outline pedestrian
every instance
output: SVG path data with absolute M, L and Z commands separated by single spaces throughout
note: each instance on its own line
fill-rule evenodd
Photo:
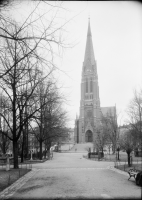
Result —
M 54 147 L 52 145 L 50 148 L 50 156 L 51 160 L 53 157 L 53 153 Z

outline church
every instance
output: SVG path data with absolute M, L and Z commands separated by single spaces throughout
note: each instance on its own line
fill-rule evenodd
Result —
M 92 38 L 90 23 L 90 19 L 89 18 L 88 27 L 87 38 L 86 42 L 86 46 L 83 65 L 82 67 L 81 86 L 81 91 L 80 110 L 79 117 L 76 116 L 74 132 L 74 138 L 76 143 L 79 143 L 94 142 L 95 138 L 95 134 L 97 130 L 97 128 L 100 124 L 102 115 L 106 116 L 110 111 L 114 116 L 116 113 L 116 106 L 108 107 L 100 107 L 99 87 L 97 70 L 97 66 L 94 53 Z

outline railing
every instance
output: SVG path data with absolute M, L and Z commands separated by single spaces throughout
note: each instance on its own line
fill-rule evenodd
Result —
M 22 169 L 23 168 L 28 169 L 32 169 L 32 165 L 30 162 L 29 164 L 25 163 L 19 163 L 19 170 L 21 168 Z M 5 169 L 7 164 L 6 159 L 4 158 L 2 159 L 0 159 L 0 169 Z M 13 160 L 14 162 L 13 158 L 10 158 L 10 164 L 9 162 L 10 168 L 13 168 L 14 165 Z
M 7 187 L 9 186 L 17 180 L 29 172 L 32 168 L 32 164 L 24 164 L 20 163 L 19 166 L 19 168 L 18 169 L 14 169 L 11 167 L 10 171 L 6 171 L 6 164 L 5 166 L 3 165 L 1 169 L 0 167 L 0 180 L 2 187 L 6 188 Z
M 128 161 L 126 160 L 122 162 L 123 161 L 118 161 L 118 160 L 114 162 L 114 167 L 118 169 L 120 169 L 124 171 L 128 171 L 128 169 L 132 168 L 139 171 L 142 171 L 142 162 L 139 160 L 138 160 L 134 162 L 132 162 L 134 161 L 130 162 L 130 166 L 128 166 Z

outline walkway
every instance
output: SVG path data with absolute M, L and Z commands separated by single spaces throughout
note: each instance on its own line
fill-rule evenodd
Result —
M 109 162 L 95 161 L 88 160 L 83 157 L 83 153 L 54 153 L 54 159 L 43 163 L 33 165 L 34 170 L 32 173 L 31 178 L 27 179 L 18 185 L 17 192 L 16 187 L 12 193 L 10 188 L 8 193 L 3 197 L 9 197 L 15 199 L 15 198 L 22 199 L 27 198 L 25 199 L 35 198 L 39 199 L 44 198 L 48 199 L 55 198 L 91 198 L 95 199 L 102 198 L 137 198 L 141 198 L 141 187 L 136 186 L 135 182 L 133 178 L 128 181 L 128 176 L 126 172 L 116 173 L 120 170 L 113 170 L 113 163 Z M 21 188 L 19 187 L 22 183 Z M 111 171 L 110 164 L 112 168 Z

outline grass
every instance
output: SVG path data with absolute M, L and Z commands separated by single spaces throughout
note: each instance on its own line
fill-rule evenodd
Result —
M 30 168 L 32 168 L 32 164 L 41 163 L 42 163 L 48 160 L 49 159 L 37 160 L 25 160 L 24 163 L 21 163 L 19 158 L 19 169 L 15 169 L 11 168 L 10 171 L 6 171 L 6 166 L 4 163 L 0 168 L 0 192 L 2 191 L 6 188 L 12 184 L 31 170 Z
M 39 159 L 28 160 L 24 160 L 24 162 L 19 164 L 33 164 L 42 163 L 50 159 L 46 158 L 46 159 L 38 160 Z
M 142 165 L 140 164 L 132 164 L 131 167 L 128 166 L 128 164 L 121 164 L 114 167 L 120 170 L 128 172 L 130 168 L 131 169 L 133 169 L 131 168 L 138 170 L 138 171 L 142 171 Z
M 30 169 L 25 169 L 27 168 L 23 169 L 18 168 L 20 169 L 10 169 L 10 171 L 6 171 L 3 167 L 3 169 L 0 169 L 0 192 L 12 184 L 16 181 L 21 177 L 23 176 L 30 171 L 32 170 Z
M 115 162 L 116 160 L 116 154 L 112 154 L 108 155 L 110 154 L 105 154 L 103 160 L 104 161 L 108 161 Z M 123 152 L 120 152 L 119 157 L 119 161 L 122 162 L 127 162 L 127 154 Z M 142 157 L 135 157 L 133 153 L 132 155 L 132 161 L 134 162 L 138 162 L 142 161 Z M 91 158 L 91 160 L 98 160 L 98 158 Z M 88 155 L 85 157 L 88 158 Z
M 115 163 L 115 168 L 119 169 L 123 171 L 127 171 L 132 168 L 133 168 L 139 171 L 142 171 L 142 157 L 135 157 L 133 153 L 132 156 L 132 163 L 131 167 L 128 166 L 128 162 L 127 159 L 128 161 L 127 154 L 124 152 L 120 152 L 119 157 L 120 159 L 118 160 L 120 161 L 116 160 L 116 154 L 105 154 L 103 159 L 102 160 L 102 161 L 113 162 Z M 98 161 L 98 158 L 91 158 L 91 160 Z M 88 159 L 88 155 L 83 156 Z
M 116 160 L 116 154 L 113 154 L 109 155 L 105 155 L 105 160 L 110 161 L 108 160 L 115 162 Z M 128 160 L 127 155 L 126 153 L 120 153 L 119 160 L 122 162 L 124 162 Z M 132 155 L 132 161 L 134 162 L 138 162 L 142 161 L 142 157 L 135 157 L 133 153 Z

